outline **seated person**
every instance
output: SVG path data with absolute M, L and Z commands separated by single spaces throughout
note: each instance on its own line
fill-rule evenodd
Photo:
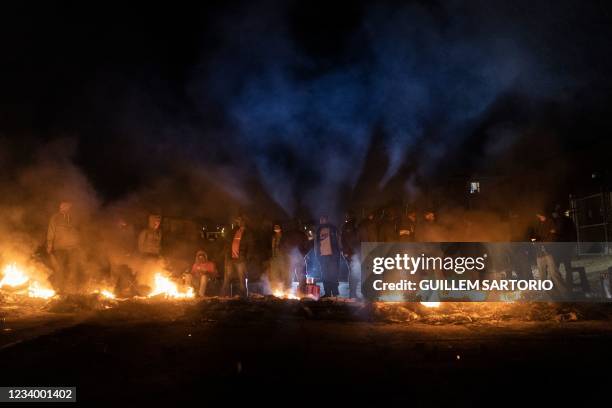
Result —
M 199 250 L 196 254 L 195 261 L 191 268 L 190 275 L 191 283 L 199 296 L 203 297 L 206 293 L 206 288 L 209 280 L 218 276 L 218 273 L 214 262 L 208 260 L 208 256 L 204 250 Z

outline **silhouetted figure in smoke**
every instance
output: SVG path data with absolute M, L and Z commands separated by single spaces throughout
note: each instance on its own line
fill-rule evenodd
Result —
M 566 281 L 569 288 L 573 285 L 572 266 L 571 264 L 572 258 L 576 253 L 577 231 L 573 220 L 564 212 L 558 203 L 552 213 L 552 218 L 555 228 L 555 242 L 563 243 L 556 246 L 552 255 L 555 260 L 556 265 L 558 269 L 563 265 L 565 271 Z M 590 292 L 590 286 L 583 269 L 578 269 L 580 276 L 581 286 L 584 293 Z
M 284 234 L 280 224 L 275 224 L 273 227 L 273 234 L 271 240 L 271 254 L 269 272 L 269 280 L 273 290 L 287 290 L 291 285 L 292 279 L 292 275 L 290 257 L 290 253 L 291 249 L 289 243 Z
M 543 211 L 536 214 L 537 222 L 534 228 L 532 236 L 532 240 L 536 242 L 536 259 L 540 280 L 548 279 L 552 280 L 555 288 L 561 295 L 565 295 L 569 292 L 564 279 L 562 278 L 560 274 L 553 256 L 553 247 L 549 245 L 540 244 L 546 242 L 554 242 L 557 234 L 556 227 L 551 218 Z
M 233 279 L 237 280 L 241 296 L 246 296 L 247 292 L 246 282 L 247 276 L 247 263 L 251 260 L 254 242 L 251 231 L 247 227 L 244 217 L 238 217 L 235 221 L 236 225 L 230 234 L 230 239 L 226 246 L 225 255 L 225 271 L 222 291 L 224 295 L 229 295 L 234 293 L 230 293 L 230 284 Z
M 379 230 L 379 236 L 380 241 L 385 242 L 398 242 L 399 238 L 397 228 L 397 222 L 394 210 L 391 208 L 385 210 L 383 219 L 380 225 Z
M 360 222 L 358 230 L 360 242 L 378 242 L 378 226 L 376 220 L 375 213 L 372 211 L 368 213 L 365 219 Z
M 324 297 L 339 296 L 339 272 L 341 256 L 341 248 L 337 228 L 329 222 L 327 216 L 321 216 L 320 221 L 315 234 L 314 241 L 314 249 L 316 257 L 320 266 L 322 278 L 324 286 Z
M 350 211 L 345 215 L 345 220 L 341 229 L 341 239 L 343 255 L 348 263 L 349 298 L 357 298 L 357 291 L 360 281 L 360 248 L 361 244 L 358 227 L 354 216 Z
M 138 250 L 141 256 L 148 258 L 157 258 L 161 255 L 162 245 L 161 216 L 159 215 L 150 215 L 148 218 L 148 227 L 140 232 L 138 239 Z
M 518 279 L 529 280 L 534 278 L 532 271 L 532 267 L 535 263 L 535 254 L 532 246 L 523 244 L 525 241 L 529 241 L 533 238 L 525 227 L 525 223 L 521 221 L 521 215 L 514 213 L 510 213 L 510 240 L 512 243 L 509 247 L 508 255 L 510 267 L 516 274 Z
M 423 217 L 423 222 L 419 225 L 419 229 L 416 232 L 416 240 L 419 242 L 439 242 L 443 240 L 442 232 L 440 226 L 438 225 L 436 212 L 432 209 L 424 210 Z
M 369 211 L 366 217 L 360 222 L 358 230 L 361 244 L 369 242 L 374 243 L 379 242 L 378 231 L 378 227 L 375 211 Z M 375 298 L 375 294 L 372 290 L 372 280 L 375 275 L 371 274 L 367 269 L 363 263 L 360 268 L 361 278 L 361 292 L 364 297 L 371 300 Z M 360 260 L 367 258 L 368 254 L 361 252 L 362 249 L 360 245 L 360 254 L 359 253 Z
M 417 215 L 416 211 L 411 210 L 404 214 L 401 219 L 398 230 L 399 242 L 414 242 L 416 239 Z
M 82 254 L 80 246 L 80 235 L 74 218 L 72 212 L 72 202 L 65 200 L 60 203 L 59 211 L 51 217 L 48 228 L 47 235 L 47 243 L 46 247 L 54 272 L 52 282 L 59 293 L 74 293 L 79 291 L 82 280 L 80 275 L 82 263 Z
M 114 290 L 115 294 L 121 297 L 127 297 L 135 294 L 136 286 L 135 274 L 128 265 L 130 259 L 134 252 L 136 240 L 133 228 L 122 216 L 112 222 L 107 233 L 106 252 L 107 250 L 111 271 L 111 279 L 114 284 Z

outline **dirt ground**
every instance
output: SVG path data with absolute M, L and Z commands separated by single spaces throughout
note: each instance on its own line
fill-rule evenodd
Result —
M 370 305 L 336 302 L 306 302 L 263 299 L 252 301 L 214 299 L 202 302 L 129 302 L 110 304 L 79 300 L 67 301 L 25 312 L 7 308 L 0 309 L 3 317 L 0 353 L 2 385 L 76 385 L 78 400 L 111 403 L 214 401 L 220 402 L 245 401 L 252 403 L 281 404 L 337 402 L 396 401 L 416 406 L 498 404 L 561 400 L 609 400 L 610 366 L 612 359 L 612 323 L 609 305 L 490 305 L 448 306 L 432 311 L 413 304 Z

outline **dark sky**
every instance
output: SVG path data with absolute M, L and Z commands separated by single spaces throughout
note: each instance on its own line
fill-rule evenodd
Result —
M 180 183 L 193 183 L 192 172 L 207 174 L 200 182 L 213 184 L 244 203 L 258 191 L 289 214 L 302 207 L 311 212 L 337 211 L 351 200 L 377 194 L 408 199 L 449 177 L 488 173 L 505 175 L 561 169 L 565 178 L 550 191 L 578 189 L 587 174 L 606 171 L 610 139 L 612 6 L 607 2 L 562 1 L 378 2 L 324 2 L 310 1 L 220 2 L 196 6 L 144 3 L 26 2 L 3 6 L 0 15 L 0 137 L 5 140 L 4 170 L 25 166 L 44 144 L 61 137 L 75 141 L 76 151 L 70 156 L 105 201 L 119 200 L 142 189 L 173 192 Z M 196 197 L 199 187 L 190 187 Z

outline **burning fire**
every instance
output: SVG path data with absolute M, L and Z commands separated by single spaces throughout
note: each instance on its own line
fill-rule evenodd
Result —
M 29 287 L 28 290 L 28 296 L 34 298 L 39 298 L 48 299 L 54 296 L 55 296 L 55 291 L 53 289 L 45 288 L 39 286 L 38 282 L 32 282 Z
M 2 273 L 4 275 L 0 281 L 0 288 L 7 286 L 15 288 L 29 284 L 27 290 L 27 295 L 32 298 L 39 298 L 48 299 L 56 295 L 54 290 L 43 286 L 38 282 L 33 280 L 20 268 L 14 263 L 12 263 L 5 266 Z
M 101 289 L 103 290 L 97 290 L 93 292 L 100 295 L 104 298 L 109 299 L 114 299 L 116 298 L 115 294 L 111 291 L 106 289 Z
M 421 302 L 422 305 L 428 308 L 436 308 L 440 306 L 440 302 Z
M 6 265 L 3 271 L 3 277 L 0 281 L 0 288 L 5 285 L 13 287 L 21 286 L 28 282 L 29 278 L 18 268 L 15 263 Z
M 276 290 L 273 292 L 273 296 L 284 299 L 289 299 L 298 300 L 301 298 L 288 291 Z
M 177 285 L 173 282 L 166 276 L 161 273 L 156 273 L 154 280 L 154 288 L 152 292 L 147 296 L 152 297 L 164 294 L 163 295 L 167 298 L 182 299 L 186 299 L 193 298 L 195 295 L 192 287 L 187 288 L 186 292 L 180 292 Z

